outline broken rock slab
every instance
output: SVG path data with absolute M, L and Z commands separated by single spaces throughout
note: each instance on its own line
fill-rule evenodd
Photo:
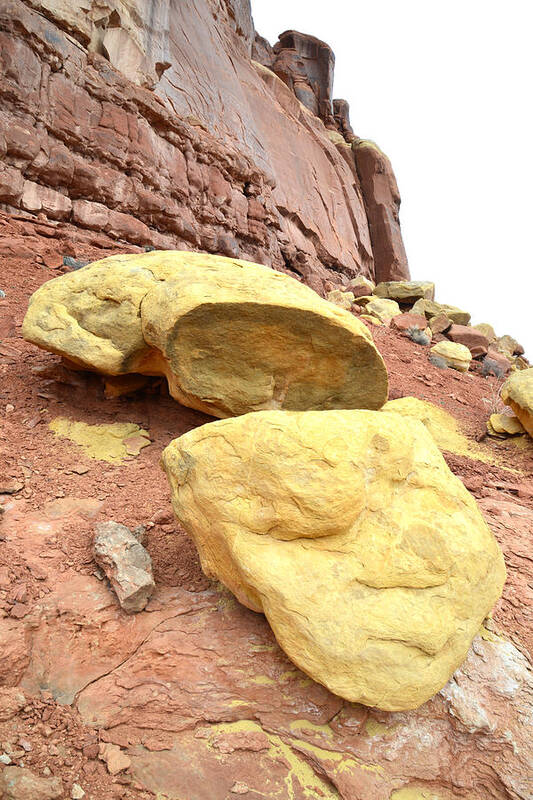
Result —
M 268 408 L 300 410 L 328 408 L 380 408 L 387 399 L 387 370 L 366 326 L 348 312 L 319 297 L 313 290 L 288 276 L 261 265 L 218 256 L 180 251 L 154 251 L 146 253 L 112 256 L 44 284 L 31 298 L 23 326 L 23 337 L 43 348 L 60 354 L 81 367 L 113 376 L 135 373 L 166 376 L 171 395 L 182 404 L 220 418 Z
M 266 411 L 203 425 L 174 440 L 164 451 L 161 458 L 171 485 L 174 512 L 196 544 L 204 573 L 222 581 L 244 605 L 266 616 L 282 649 L 300 669 L 344 699 L 388 710 L 414 709 L 441 689 L 465 657 L 474 635 L 501 593 L 505 575 L 504 559 L 476 504 L 459 479 L 451 473 L 430 434 L 420 422 L 387 412 L 337 410 L 297 413 Z
M 113 587 L 122 608 L 129 614 L 143 611 L 155 588 L 152 570 L 152 564 L 150 556 L 140 541 L 141 535 L 139 529 L 132 533 L 126 526 L 111 521 L 97 524 L 94 545 L 95 559 L 99 567 L 103 570 Z

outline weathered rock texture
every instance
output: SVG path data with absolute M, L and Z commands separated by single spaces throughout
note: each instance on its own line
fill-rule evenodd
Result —
M 277 411 L 257 413 L 207 425 L 183 435 L 164 450 L 162 460 L 171 484 L 175 514 L 196 542 L 204 572 L 221 580 L 248 608 L 265 613 L 282 648 L 296 665 L 342 698 L 389 710 L 414 709 L 441 689 L 463 660 L 475 634 L 501 593 L 505 572 L 502 555 L 471 496 L 448 467 L 423 424 L 387 412 L 351 411 L 311 412 L 296 415 Z
M 155 584 L 153 579 L 151 558 L 143 546 L 139 536 L 132 532 L 125 526 L 112 521 L 97 524 L 94 546 L 95 559 L 108 578 L 118 598 L 121 607 L 128 613 L 136 613 L 144 609 L 154 590 Z
M 171 395 L 184 405 L 222 417 L 268 408 L 300 410 L 324 408 L 380 408 L 387 398 L 387 372 L 366 326 L 351 314 L 322 299 L 315 292 L 290 277 L 261 265 L 210 255 L 169 251 L 113 256 L 45 283 L 32 297 L 22 328 L 24 338 L 85 368 L 112 375 L 135 373 L 166 376 Z
M 0 9 L 0 203 L 33 214 L 39 213 L 136 244 L 201 250 L 257 261 L 293 272 L 322 292 L 325 278 L 342 283 L 359 274 L 382 279 L 407 277 L 408 269 L 397 220 L 399 199 L 392 173 L 382 158 L 356 158 L 344 138 L 347 120 L 333 142 L 322 120 L 335 129 L 331 96 L 333 56 L 326 44 L 292 31 L 283 36 L 275 54 L 266 44 L 254 53 L 285 78 L 251 58 L 254 33 L 248 0 L 168 1 L 80 0 L 70 3 L 53 0 L 3 0 Z
M 533 368 L 529 368 L 521 371 L 514 372 L 508 379 L 502 388 L 501 393 L 502 400 L 511 407 L 514 412 L 529 435 L 533 438 Z

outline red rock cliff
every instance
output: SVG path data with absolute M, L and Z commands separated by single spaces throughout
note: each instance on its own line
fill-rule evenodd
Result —
M 319 40 L 289 30 L 273 48 L 255 34 L 248 0 L 178 2 L 174 0 L 0 0 L 0 206 L 74 223 L 136 244 L 202 250 L 259 261 L 297 274 L 322 294 L 325 279 L 341 283 L 358 274 L 385 280 L 409 275 L 398 222 L 399 197 L 389 164 L 380 157 L 373 165 L 361 156 L 347 116 L 347 105 L 331 98 L 334 59 L 330 48 Z

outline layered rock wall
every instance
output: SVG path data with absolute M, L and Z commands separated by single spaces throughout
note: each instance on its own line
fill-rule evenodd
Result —
M 0 206 L 75 224 L 134 244 L 200 250 L 261 262 L 297 275 L 322 294 L 327 281 L 342 283 L 359 274 L 387 279 L 387 267 L 378 265 L 375 254 L 382 252 L 368 219 L 373 200 L 365 197 L 351 146 L 342 135 L 325 127 L 336 125 L 323 109 L 331 106 L 332 51 L 323 45 L 324 65 L 312 82 L 319 100 L 306 103 L 271 70 L 251 58 L 255 35 L 248 0 L 199 0 L 195 3 L 166 0 L 107 0 L 97 3 L 92 0 L 1 0 L 0 11 Z M 306 53 L 306 37 L 293 33 L 293 41 Z M 394 276 L 407 272 L 407 261 L 403 255 Z M 307 69 L 314 71 L 313 60 L 306 58 Z

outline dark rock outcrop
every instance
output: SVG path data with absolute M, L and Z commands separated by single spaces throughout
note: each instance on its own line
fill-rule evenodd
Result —
M 273 49 L 255 33 L 248 0 L 201 0 L 197 2 L 94 0 L 3 0 L 0 9 L 0 203 L 5 211 L 17 210 L 105 233 L 118 240 L 164 248 L 190 248 L 258 261 L 295 274 L 323 294 L 325 279 L 342 285 L 358 274 L 385 279 L 407 275 L 407 261 L 401 256 L 396 200 L 387 212 L 397 249 L 396 257 L 382 263 L 381 229 L 373 219 L 373 191 L 345 142 L 351 137 L 345 108 L 331 99 L 334 58 L 330 48 L 318 40 L 293 31 L 283 34 Z M 387 272 L 389 262 L 394 264 L 395 274 Z

